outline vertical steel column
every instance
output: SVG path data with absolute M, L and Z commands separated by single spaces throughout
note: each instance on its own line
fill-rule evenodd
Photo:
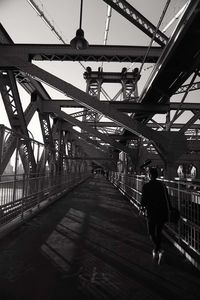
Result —
M 10 71 L 0 73 L 0 89 L 5 108 L 12 128 L 14 131 L 24 136 L 24 139 L 21 139 L 21 144 L 19 149 L 24 169 L 28 173 L 36 173 L 36 164 L 32 147 L 30 141 L 26 122 L 22 107 L 18 90 L 15 78 L 11 71 Z
M 96 78 L 92 78 L 91 75 L 92 71 L 90 67 L 89 66 L 86 70 L 88 71 L 84 74 L 84 78 L 86 79 L 86 93 L 99 99 L 100 101 L 101 88 L 103 81 L 102 77 L 102 73 L 103 73 L 101 68 L 98 69 L 98 75 Z M 83 121 L 89 121 L 98 122 L 100 115 L 97 113 L 93 111 L 86 109 L 85 108 L 85 113 L 83 117 Z
M 63 172 L 63 162 L 65 155 L 66 157 L 65 146 L 65 132 L 66 131 L 62 130 L 62 120 L 58 119 L 55 121 L 53 132 L 53 136 L 55 148 L 56 153 L 55 155 L 56 167 L 56 171 L 58 174 L 62 174 Z
M 127 101 L 136 100 L 137 100 L 138 94 L 137 81 L 138 81 L 140 77 L 138 73 L 139 72 L 138 68 L 135 68 L 132 72 L 133 76 L 132 77 L 126 76 L 130 73 L 127 74 L 127 69 L 125 68 L 123 68 L 121 74 L 121 80 L 122 88 L 123 100 Z
M 127 73 L 127 68 L 123 68 L 121 74 L 122 93 L 124 102 L 125 101 L 132 101 L 136 102 L 138 98 L 138 90 L 137 83 L 140 78 L 139 71 L 138 67 L 137 69 L 136 67 L 132 72 L 132 76 L 129 75 L 130 73 L 131 72 Z M 123 167 L 123 172 L 126 173 L 129 171 L 129 163 L 131 162 L 129 156 L 125 153 L 124 152 L 122 156 L 123 158 L 123 163 L 122 161 Z M 133 113 L 128 113 L 129 116 L 133 115 L 131 114 Z
M 42 133 L 45 147 L 44 151 L 46 152 L 45 158 L 48 162 L 52 173 L 53 171 L 54 173 L 55 159 L 55 144 L 54 146 L 52 131 L 49 118 L 49 114 L 47 113 L 40 113 L 39 111 L 39 117 L 41 128 Z M 46 150 L 46 149 L 48 149 L 48 154 Z
M 3 152 L 3 146 L 4 136 L 5 130 L 3 125 L 0 125 L 0 165 L 1 167 Z

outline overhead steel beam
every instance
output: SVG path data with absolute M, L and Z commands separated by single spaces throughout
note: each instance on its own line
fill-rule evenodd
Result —
M 83 159 L 88 160 L 92 160 L 95 162 L 99 160 L 101 160 L 104 165 L 104 163 L 103 161 L 109 161 L 109 164 L 111 167 L 113 158 L 109 155 L 108 154 L 108 150 L 107 152 L 101 151 L 102 150 L 96 148 L 96 145 L 89 143 L 88 145 L 88 139 L 83 138 L 84 135 L 78 132 L 71 127 L 70 129 L 68 126 L 68 129 L 72 135 L 73 137 L 86 154 L 86 157 L 83 157 Z M 103 167 L 108 167 L 108 162 L 106 162 L 105 166 Z M 79 157 L 78 159 L 80 159 Z
M 96 122 L 96 127 L 119 127 L 119 125 L 114 122 L 104 122 L 98 121 L 100 122 Z M 94 123 L 92 122 L 83 122 L 85 123 L 89 126 L 94 126 Z
M 91 145 L 87 145 L 89 144 L 85 142 L 85 141 L 81 139 L 80 141 L 81 145 L 81 146 L 86 154 L 86 156 L 84 157 L 74 157 L 78 159 L 78 160 L 82 159 L 85 160 L 92 161 L 96 164 L 106 169 L 107 169 L 111 170 L 116 171 L 116 161 L 114 165 L 114 163 L 112 158 L 105 157 L 100 157 L 95 151 L 93 152 L 95 149 L 91 149 Z
M 169 104 L 161 105 L 149 105 L 151 104 L 144 105 L 139 103 L 135 103 L 130 101 L 104 101 L 100 100 L 100 103 L 106 104 L 108 106 L 123 112 L 138 112 L 138 111 L 161 113 L 159 114 L 167 113 L 169 110 L 170 106 Z M 77 102 L 73 100 L 53 100 L 51 101 L 43 101 L 43 109 L 44 111 L 48 110 L 48 106 L 52 106 L 53 105 L 66 108 L 69 107 L 77 107 L 83 108 L 84 106 Z M 200 109 L 200 104 L 199 107 Z
M 83 140 L 87 142 L 88 144 L 92 144 L 94 147 L 99 149 L 103 153 L 107 153 L 108 151 L 108 147 L 103 146 L 96 140 L 90 138 L 88 133 L 80 132 L 73 129 L 71 123 L 70 126 L 68 122 L 62 122 L 62 130 L 66 131 L 70 131 L 73 135 L 74 136 L 79 137 Z
M 122 71 L 120 72 L 104 72 L 102 68 L 98 68 L 98 71 L 91 71 L 93 70 L 89 67 L 87 67 L 86 70 L 83 75 L 85 80 L 93 83 L 99 81 L 101 81 L 102 85 L 104 83 L 121 83 L 124 81 L 131 83 L 135 83 L 140 79 L 139 70 L 140 69 L 136 68 L 133 70 L 128 72 L 127 68 L 122 68 Z
M 45 89 L 40 82 L 37 81 L 30 77 L 26 74 L 18 70 L 15 70 L 14 73 L 15 76 L 17 81 L 30 95 L 35 93 L 42 98 L 46 100 L 48 99 L 49 100 L 51 99 L 49 95 Z
M 188 6 L 172 37 L 163 51 L 156 66 L 150 76 L 140 96 L 139 102 L 146 103 L 164 103 L 168 102 L 170 98 L 181 86 L 198 67 L 199 69 L 200 59 L 200 32 L 196 29 L 200 27 L 200 0 L 189 1 Z M 138 114 L 134 117 L 146 123 L 152 115 L 141 116 Z
M 81 103 L 87 108 L 92 109 L 97 112 L 106 116 L 111 119 L 116 123 L 138 136 L 147 138 L 153 143 L 157 150 L 164 159 L 173 160 L 177 159 L 177 155 L 178 156 L 186 150 L 186 145 L 184 135 L 177 138 L 177 134 L 169 132 L 168 134 L 165 132 L 156 132 L 139 122 L 130 118 L 124 114 L 112 108 L 112 109 L 105 104 L 99 103 L 101 102 L 94 97 L 87 94 L 81 90 L 66 82 L 49 73 L 38 67 L 18 58 L 7 58 L 4 54 L 0 59 L 1 64 L 18 68 L 34 77 L 43 81 L 55 88 L 66 94 L 76 101 Z M 173 148 L 176 147 L 176 153 L 174 153 Z
M 176 102 L 177 103 L 173 102 L 172 102 L 168 105 L 170 106 L 170 110 L 178 110 L 176 109 L 186 111 L 190 110 L 188 111 L 196 110 L 200 110 L 200 103 L 182 103 L 180 107 L 180 103 Z
M 99 161 L 97 160 L 103 161 L 105 160 L 110 161 L 110 158 L 106 157 L 108 158 L 99 157 L 94 155 L 95 156 L 91 156 L 91 149 L 87 149 L 89 150 L 87 155 L 87 153 L 86 152 L 86 156 L 78 157 L 78 156 L 71 158 L 65 157 L 65 159 L 76 160 L 86 160 Z M 89 155 L 90 153 L 90 157 Z M 85 147 L 85 144 L 84 145 Z
M 127 147 L 113 140 L 106 135 L 101 133 L 95 129 L 87 125 L 87 122 L 82 122 L 75 118 L 69 115 L 62 111 L 57 107 L 53 105 L 49 105 L 48 108 L 47 110 L 46 108 L 46 113 L 54 113 L 57 117 L 62 119 L 68 122 L 73 125 L 80 127 L 82 130 L 87 132 L 105 142 L 110 144 L 113 147 L 125 152 L 131 156 L 133 155 L 132 150 Z M 38 109 L 42 111 L 40 112 L 43 112 L 43 104 L 45 104 L 45 101 L 40 101 L 42 102 L 38 105 Z
M 188 90 L 189 84 L 184 84 L 186 85 L 182 85 L 175 93 L 176 94 L 184 93 Z M 193 91 L 198 90 L 200 89 L 200 82 L 197 82 L 193 83 L 189 89 L 189 91 Z
M 69 45 L 46 44 L 14 44 L 12 45 L 0 45 L 0 57 L 2 54 L 6 54 L 11 57 L 18 57 L 23 59 L 27 61 L 35 60 L 39 61 L 43 60 L 50 61 L 91 61 L 114 62 L 142 62 L 147 52 L 147 47 L 143 46 L 120 46 L 112 45 L 114 46 L 91 45 L 86 49 L 82 50 L 78 50 L 74 49 Z M 149 52 L 145 61 L 147 63 L 156 63 L 161 54 L 161 49 L 158 47 L 152 47 Z
M 185 133 L 190 127 L 191 129 L 191 125 L 193 125 L 200 117 L 200 111 L 195 114 L 194 115 L 189 121 L 185 124 L 184 125 L 179 131 L 179 134 Z
M 96 125 L 97 129 L 99 127 L 118 127 L 120 126 L 113 122 L 97 122 Z M 165 128 L 166 127 L 166 123 L 162 123 L 156 124 L 152 123 L 148 123 L 145 125 L 151 128 L 157 129 L 161 127 Z M 173 123 L 171 128 L 174 129 L 180 129 L 186 124 L 184 123 Z M 188 128 L 191 129 L 198 129 L 200 128 L 199 124 L 193 124 Z M 91 122 L 87 122 L 88 126 L 93 126 L 95 125 Z
M 34 81 L 35 80 L 30 80 L 26 75 L 19 71 L 16 71 L 14 74 L 18 83 L 30 94 L 31 94 L 36 91 L 37 91 L 38 94 L 45 99 L 50 99 L 49 95 L 48 94 L 43 87 L 40 82 Z M 0 46 L 2 45 L 6 45 L 13 46 L 14 44 L 13 40 L 11 38 L 4 28 L 0 22 Z M 34 87 L 33 85 L 33 81 L 35 85 Z
M 102 0 L 105 2 L 118 12 L 133 24 L 135 25 L 151 38 L 155 37 L 154 38 L 154 39 L 159 45 L 163 47 L 167 44 L 168 38 L 166 35 L 159 30 L 148 20 L 138 11 L 126 1 L 124 0 Z
M 188 110 L 192 111 L 193 110 L 200 110 L 200 103 L 183 103 L 179 109 L 180 104 L 177 102 L 171 102 L 167 104 L 156 104 L 140 103 L 129 101 L 110 101 L 100 100 L 100 103 L 104 103 L 108 105 L 112 108 L 116 109 L 123 112 L 152 112 L 161 114 L 165 114 L 166 113 L 170 110 L 177 110 L 177 109 L 185 111 Z M 43 109 L 44 111 L 48 110 L 48 106 L 51 105 L 68 108 L 84 108 L 84 106 L 77 102 L 73 100 L 57 100 L 53 99 L 55 100 L 44 101 L 42 105 L 43 105 Z
M 53 111 L 58 117 L 63 119 L 70 123 L 79 127 L 83 130 L 100 139 L 105 142 L 109 144 L 113 147 L 120 150 L 125 152 L 129 155 L 132 156 L 133 153 L 132 152 L 129 148 L 117 142 L 111 138 L 107 135 L 103 134 L 89 126 L 88 126 L 86 122 L 84 123 L 80 121 L 61 111 L 55 111 L 57 110 Z
M 37 106 L 35 102 L 30 102 L 25 111 L 24 110 L 24 115 L 27 126 L 29 124 L 33 116 L 37 109 Z
M 13 41 L 2 25 L 0 22 L 0 44 L 13 44 Z

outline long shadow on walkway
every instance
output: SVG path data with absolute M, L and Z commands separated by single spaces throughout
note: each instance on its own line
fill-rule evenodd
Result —
M 179 298 L 190 300 L 199 298 L 200 291 L 199 280 L 199 272 L 179 254 L 175 248 L 166 241 L 164 242 L 165 255 L 160 266 L 153 263 L 151 255 L 152 246 L 148 238 L 144 221 L 130 203 L 103 177 L 98 176 L 85 182 L 47 209 L 0 241 L 0 280 L 1 300 L 8 299 L 50 300 L 79 299 L 109 299 L 124 300 L 163 299 L 170 300 Z

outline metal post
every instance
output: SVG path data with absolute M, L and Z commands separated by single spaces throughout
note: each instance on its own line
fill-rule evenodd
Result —
M 13 197 L 12 202 L 14 202 L 16 197 L 16 188 L 17 172 L 18 165 L 19 155 L 19 141 L 20 137 L 17 137 L 16 153 L 15 158 L 15 168 L 14 175 L 13 190 Z
M 2 159 L 3 153 L 3 149 L 4 139 L 5 129 L 4 125 L 0 125 L 0 170 L 1 168 Z M 0 177 L 0 182 L 1 180 L 1 176 Z M 3 172 L 0 172 L 1 175 L 2 173 Z
M 181 215 L 181 200 L 180 197 L 181 199 L 180 194 L 180 181 L 178 181 L 178 208 L 180 212 Z M 178 224 L 178 241 L 180 245 L 181 233 L 181 219 Z
M 37 200 L 37 205 L 39 209 L 40 206 L 40 191 L 42 191 L 42 184 L 40 180 L 40 178 L 39 169 L 37 173 L 35 176 L 36 178 L 35 177 L 36 181 L 36 189 L 38 193 Z M 38 166 L 39 160 L 40 144 L 38 144 L 37 154 L 37 158 L 36 163 Z

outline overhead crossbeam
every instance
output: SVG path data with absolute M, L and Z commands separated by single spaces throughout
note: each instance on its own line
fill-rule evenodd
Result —
M 73 49 L 70 45 L 44 44 L 14 44 L 12 45 L 0 45 L 0 56 L 4 54 L 13 57 L 18 57 L 27 61 L 35 60 L 40 61 L 91 61 L 114 62 L 142 62 L 147 52 L 147 47 L 143 46 L 119 46 L 115 45 L 111 46 L 94 45 L 90 45 L 87 49 L 81 50 Z M 151 48 L 146 58 L 146 63 L 156 63 L 161 54 L 161 49 L 158 47 L 151 47 Z
M 131 156 L 132 155 L 131 150 L 127 147 L 117 142 L 111 138 L 107 135 L 101 133 L 95 129 L 92 128 L 87 125 L 87 122 L 84 123 L 80 121 L 61 111 L 53 111 L 57 116 L 70 123 L 81 128 L 83 130 L 90 133 L 92 135 L 109 144 L 113 147 L 120 150 L 125 152 L 129 155 Z
M 179 134 L 185 133 L 190 127 L 191 129 L 191 125 L 193 125 L 200 117 L 200 111 L 198 111 L 188 122 L 187 121 L 185 125 L 184 123 L 184 126 L 179 130 Z
M 70 129 L 68 125 L 68 129 L 72 135 L 73 139 L 77 140 L 76 141 L 86 154 L 86 156 L 81 158 L 76 158 L 79 159 L 92 160 L 96 162 L 97 164 L 97 161 L 101 160 L 104 167 L 108 167 L 108 166 L 114 168 L 112 156 L 108 155 L 108 151 L 105 152 L 100 150 L 99 148 L 97 149 L 95 145 L 95 144 L 88 143 L 88 139 L 85 139 L 83 134 L 79 133 L 72 128 L 72 126 Z M 106 164 L 105 162 L 106 160 Z
M 122 80 L 130 82 L 135 82 L 139 80 L 140 79 L 140 75 L 138 73 L 139 71 L 136 67 L 132 72 L 128 72 L 127 69 L 128 68 L 123 68 L 121 72 L 102 72 L 104 71 L 100 68 L 99 67 L 98 71 L 92 71 L 90 67 L 87 67 L 86 70 L 83 75 L 85 80 L 92 82 L 99 80 L 101 80 L 103 84 L 104 83 L 121 83 L 122 81 Z
M 85 133 L 74 130 L 71 124 L 69 126 L 69 123 L 63 121 L 62 124 L 62 130 L 66 131 L 66 130 L 71 132 L 72 133 L 74 137 L 79 138 L 82 140 L 83 140 L 89 144 L 92 144 L 93 148 L 98 149 L 100 152 L 101 150 L 102 155 L 105 155 L 106 158 L 108 153 L 108 148 L 103 146 L 95 140 L 91 139 L 88 134 L 89 133 Z
M 113 147 L 120 150 L 125 152 L 131 156 L 132 154 L 131 150 L 127 147 L 122 145 L 123 144 L 118 143 L 114 140 L 113 140 L 108 136 L 104 134 L 101 133 L 95 129 L 94 129 L 86 124 L 89 122 L 82 122 L 75 118 L 69 115 L 62 111 L 57 107 L 53 105 L 48 105 L 48 109 L 47 107 L 45 111 L 47 113 L 52 113 L 59 118 L 64 120 L 68 122 L 73 125 L 80 127 L 83 131 L 88 132 L 92 135 L 109 144 Z M 42 101 L 42 102 L 38 104 L 38 109 L 42 111 L 40 112 L 44 112 L 43 107 L 43 103 L 44 105 L 46 101 Z
M 164 114 L 171 110 L 176 110 L 178 109 L 184 111 L 200 110 L 200 103 L 183 103 L 181 107 L 179 108 L 179 104 L 178 102 L 172 102 L 165 104 L 155 104 L 141 103 L 126 101 L 110 101 L 100 100 L 100 103 L 106 104 L 106 105 L 123 112 L 152 112 L 162 114 Z M 48 109 L 49 104 L 50 106 L 54 105 L 58 107 L 69 108 L 81 108 L 85 107 L 81 104 L 73 100 L 57 100 L 53 99 L 55 100 L 49 100 L 43 101 L 42 106 L 43 104 L 43 111 L 49 110 Z
M 47 72 L 36 66 L 22 60 L 11 58 L 7 59 L 5 55 L 0 61 L 5 65 L 9 65 L 18 68 L 27 73 L 36 79 L 37 78 L 45 82 L 55 88 L 66 94 L 75 100 L 75 101 L 80 102 L 87 108 L 91 109 L 108 117 L 121 126 L 125 128 L 131 132 L 139 136 L 144 137 L 152 141 L 160 154 L 166 159 L 167 157 L 171 160 L 175 159 L 175 157 L 179 156 L 181 152 L 185 151 L 184 135 L 177 139 L 175 134 L 170 133 L 168 134 L 161 132 L 156 132 L 152 130 L 143 124 L 137 121 L 132 119 L 120 112 L 116 110 L 109 108 L 106 104 L 102 105 L 98 100 L 79 89 L 68 83 Z M 172 151 L 172 145 L 178 148 L 177 143 L 179 143 L 179 148 L 176 152 Z
M 97 122 L 96 125 L 96 127 L 118 127 L 119 125 L 115 124 L 117 123 L 111 122 Z M 166 123 L 161 123 L 157 124 L 153 123 L 148 123 L 145 125 L 151 128 L 157 129 L 161 127 L 165 128 L 166 127 Z M 178 123 L 174 123 L 171 128 L 174 129 L 180 129 L 186 124 Z M 193 124 L 188 128 L 191 129 L 199 129 L 199 124 Z M 89 127 L 90 126 L 94 126 L 92 122 L 91 123 L 87 123 Z

